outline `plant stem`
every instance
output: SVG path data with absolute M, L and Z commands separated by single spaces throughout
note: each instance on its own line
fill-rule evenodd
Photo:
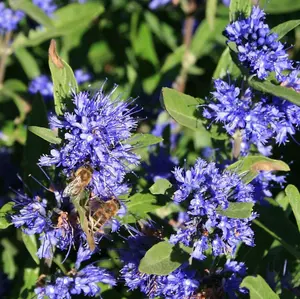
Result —
M 4 78 L 5 76 L 6 66 L 6 62 L 8 57 L 9 51 L 8 51 L 11 38 L 12 34 L 11 30 L 10 32 L 9 30 L 5 35 L 3 43 L 2 54 L 1 52 L 0 69 L 0 87 L 2 87 Z
M 193 15 L 197 8 L 197 4 L 195 0 L 190 0 L 187 7 L 186 12 L 186 16 L 184 24 L 183 43 L 185 46 L 185 50 L 182 61 L 182 66 L 180 72 L 175 81 L 173 84 L 174 88 L 181 92 L 184 92 L 186 87 L 186 82 L 187 80 L 189 67 L 191 66 L 189 62 L 191 60 L 190 58 L 191 54 L 190 52 L 190 48 L 193 32 L 194 25 L 195 23 L 195 19 L 194 15 Z

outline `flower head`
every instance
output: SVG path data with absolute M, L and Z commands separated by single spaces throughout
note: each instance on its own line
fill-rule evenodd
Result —
M 74 112 L 65 111 L 62 119 L 55 116 L 50 119 L 51 126 L 61 130 L 64 135 L 64 140 L 59 149 L 53 149 L 50 156 L 44 156 L 40 158 L 39 165 L 46 166 L 54 165 L 62 167 L 65 174 L 69 176 L 82 166 L 88 165 L 93 171 L 93 176 L 90 187 L 94 194 L 102 197 L 117 196 L 127 190 L 127 185 L 123 182 L 125 174 L 131 171 L 128 165 L 137 165 L 139 162 L 139 157 L 132 152 L 133 147 L 123 142 L 131 136 L 131 130 L 136 128 L 137 121 L 131 116 L 136 110 L 129 108 L 130 102 L 122 101 L 120 97 L 116 99 L 112 99 L 115 88 L 108 94 L 104 94 L 103 87 L 93 97 L 87 92 L 81 92 L 74 95 L 73 100 L 75 107 Z
M 56 10 L 57 10 L 57 6 L 54 1 L 55 0 L 32 0 L 33 4 L 34 4 L 46 13 L 47 15 L 51 17 Z
M 32 80 L 29 85 L 28 89 L 30 93 L 35 94 L 40 93 L 45 99 L 53 98 L 53 84 L 49 77 L 45 75 L 40 75 Z
M 264 79 L 268 76 L 270 72 L 275 72 L 276 76 L 279 81 L 282 77 L 282 70 L 293 69 L 292 62 L 288 59 L 288 55 L 282 43 L 277 41 L 278 35 L 270 32 L 270 29 L 268 25 L 264 23 L 266 13 L 257 6 L 253 6 L 250 17 L 246 18 L 242 18 L 228 25 L 225 30 L 225 34 L 229 41 L 236 43 L 239 59 L 245 67 L 249 69 L 252 74 L 256 74 L 259 79 Z
M 67 276 L 63 276 L 56 278 L 54 282 L 49 283 L 44 286 L 37 287 L 35 290 L 38 299 L 41 299 L 47 296 L 52 299 L 65 299 L 71 298 L 75 295 L 83 294 L 85 296 L 93 297 L 100 293 L 101 290 L 98 284 L 101 283 L 112 285 L 117 284 L 114 278 L 107 270 L 91 265 L 89 265 L 84 268 L 78 272 L 76 271 L 70 271 Z
M 294 135 L 298 129 L 300 122 L 300 107 L 294 104 L 279 98 L 263 95 L 259 93 L 254 94 L 252 90 L 249 88 L 242 92 L 241 88 L 237 87 L 233 84 L 229 84 L 224 81 L 218 79 L 214 81 L 215 90 L 212 94 L 214 99 L 209 102 L 203 113 L 205 117 L 214 121 L 222 123 L 226 131 L 232 136 L 239 130 L 241 133 L 242 141 L 245 145 L 245 154 L 250 144 L 255 144 L 259 150 L 264 154 L 270 153 L 270 149 L 264 146 L 274 138 L 278 144 L 287 143 L 289 135 Z
M 231 202 L 253 202 L 253 186 L 244 184 L 239 176 L 233 173 L 227 171 L 221 172 L 214 163 L 208 163 L 198 158 L 194 167 L 186 171 L 180 168 L 176 168 L 174 172 L 175 178 L 178 183 L 178 188 L 174 195 L 174 201 L 178 203 L 186 201 L 188 202 L 187 212 L 189 216 L 178 229 L 176 233 L 171 236 L 170 242 L 174 244 L 178 243 L 182 243 L 186 246 L 193 246 L 192 257 L 202 260 L 206 258 L 206 250 L 212 247 L 212 255 L 217 256 L 227 254 L 234 254 L 238 244 L 242 242 L 249 246 L 254 246 L 254 234 L 251 228 L 251 221 L 257 216 L 253 213 L 249 218 L 241 219 L 229 218 L 218 213 L 218 209 L 226 210 Z
M 8 8 L 5 7 L 5 3 L 1 2 L 3 3 L 0 3 L 0 33 L 4 33 L 9 31 L 13 31 L 17 29 L 17 26 L 20 21 L 24 18 L 25 14 L 21 11 L 13 11 L 12 9 Z
M 189 269 L 188 265 L 184 264 L 168 275 L 153 275 L 142 273 L 138 270 L 140 261 L 143 257 L 148 249 L 158 241 L 152 238 L 141 235 L 136 235 L 138 236 L 128 238 L 129 250 L 127 251 L 123 251 L 121 255 L 124 265 L 120 272 L 122 277 L 125 281 L 125 285 L 131 290 L 138 289 L 150 298 L 159 297 L 177 299 L 189 297 L 199 288 L 199 280 L 196 275 L 196 271 Z

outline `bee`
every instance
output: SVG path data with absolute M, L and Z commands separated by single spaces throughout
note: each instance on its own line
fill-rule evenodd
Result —
M 63 192 L 63 197 L 71 196 L 72 197 L 79 195 L 91 181 L 93 173 L 93 170 L 88 166 L 83 166 L 79 168 L 78 168 L 74 176 L 75 177 L 66 187 Z
M 91 229 L 92 232 L 98 232 L 103 233 L 102 226 L 115 216 L 121 207 L 120 203 L 118 199 L 114 197 L 113 197 L 109 200 L 105 201 L 98 198 L 90 199 L 89 202 L 89 214 L 88 216 Z

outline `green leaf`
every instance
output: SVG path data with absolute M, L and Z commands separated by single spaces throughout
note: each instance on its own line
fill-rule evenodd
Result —
M 36 263 L 37 264 L 39 265 L 40 262 L 38 257 L 37 254 L 37 243 L 35 235 L 29 235 L 22 232 L 22 238 L 25 245 L 25 246 L 33 259 Z
M 155 49 L 151 31 L 150 30 L 146 23 L 142 23 L 139 28 L 139 31 L 136 38 L 133 43 L 133 47 L 135 51 L 136 55 L 142 58 L 147 61 L 151 62 L 153 66 L 158 66 L 159 64 L 159 60 Z
M 172 187 L 172 184 L 166 179 L 158 179 L 149 189 L 151 193 L 155 195 L 162 194 L 162 195 L 166 193 L 166 189 L 167 190 Z
M 24 71 L 29 79 L 32 79 L 40 75 L 40 70 L 38 65 L 36 61 L 29 51 L 24 48 L 17 48 L 14 53 L 16 56 Z
M 43 154 L 47 154 L 49 147 L 49 143 L 37 136 L 29 132 L 28 131 L 26 143 L 24 151 L 23 162 L 24 175 L 23 180 L 34 190 L 39 190 L 40 186 L 31 178 L 28 176 L 31 175 L 41 182 L 46 178 L 37 165 L 39 159 Z M 28 121 L 28 126 L 34 126 L 47 127 L 48 121 L 47 113 L 44 101 L 40 96 L 35 96 L 33 100 L 31 113 L 29 114 Z
M 174 28 L 168 24 L 160 21 L 158 17 L 153 13 L 148 11 L 146 11 L 144 15 L 146 21 L 153 33 L 165 44 L 171 49 L 175 49 L 177 44 L 176 39 L 176 33 Z
M 188 259 L 188 254 L 187 254 L 181 250 L 168 242 L 164 241 L 165 242 L 160 242 L 156 244 L 149 249 L 141 260 L 138 268 L 140 272 L 148 274 L 163 275 L 167 275 L 177 269 L 182 263 Z
M 300 10 L 300 3 L 299 1 L 291 0 L 283 0 L 285 1 L 279 0 L 271 0 L 273 1 L 265 0 L 261 0 L 258 2 L 260 7 L 266 11 L 266 13 L 274 14 L 278 14 L 294 12 L 295 11 Z
M 38 28 L 34 30 L 30 30 L 27 38 L 22 32 L 18 34 L 14 40 L 12 47 L 15 49 L 19 47 L 27 47 L 36 46 L 43 42 L 52 38 L 68 35 L 72 35 L 72 33 L 87 29 L 91 21 L 99 15 L 103 13 L 104 9 L 102 5 L 98 3 L 93 3 L 89 2 L 83 4 L 75 3 L 64 6 L 55 12 L 52 19 L 53 21 L 54 28 L 43 28 L 42 30 Z
M 279 299 L 279 296 L 275 293 L 273 291 L 270 287 L 260 275 L 255 276 L 257 277 L 252 276 L 248 276 L 244 278 L 240 286 L 249 289 L 250 293 L 250 299 Z
M 210 27 L 207 20 L 203 20 L 197 29 L 193 37 L 190 48 L 191 55 L 194 56 L 194 61 L 206 55 L 210 54 L 213 49 L 214 49 L 216 44 L 215 41 L 217 39 L 223 42 L 226 39 L 222 36 L 222 32 L 229 21 L 226 19 L 216 18 L 214 24 L 214 29 L 210 31 Z
M 279 40 L 286 35 L 286 34 L 300 25 L 300 20 L 292 20 L 288 21 L 278 25 L 278 26 L 272 28 L 271 31 L 272 32 L 278 34 L 278 40 Z
M 300 93 L 299 93 L 292 89 L 277 85 L 274 84 L 269 81 L 260 81 L 256 78 L 253 77 L 248 79 L 248 82 L 251 87 L 257 90 L 285 99 L 299 106 L 300 106 Z
M 54 26 L 51 19 L 46 15 L 42 9 L 41 9 L 36 5 L 31 2 L 33 1 L 27 0 L 9 0 L 9 3 L 11 7 L 15 10 L 21 10 L 23 11 L 30 17 L 38 23 L 44 26 L 49 28 L 53 28 Z
M 223 210 L 221 208 L 217 208 L 217 214 L 231 218 L 243 219 L 244 218 L 249 218 L 251 215 L 254 204 L 249 202 L 230 202 L 228 208 Z
M 25 268 L 23 277 L 24 283 L 22 289 L 21 289 L 19 298 L 26 299 L 32 299 L 34 295 L 34 292 L 30 292 L 31 289 L 36 286 L 36 283 L 39 277 L 39 268 L 31 269 L 33 268 Z
M 250 0 L 231 0 L 229 8 L 229 16 L 230 22 L 236 21 L 240 16 L 247 17 L 249 17 L 251 13 L 252 4 Z
M 214 27 L 216 16 L 218 1 L 216 0 L 208 0 L 206 3 L 206 18 L 209 26 L 212 31 L 214 28 Z
M 56 144 L 60 144 L 62 140 L 58 136 L 57 137 L 58 133 L 48 128 L 41 127 L 35 126 L 29 126 L 28 129 L 31 132 L 45 140 L 49 142 L 50 143 Z
M 201 102 L 201 100 L 195 98 L 185 94 L 179 92 L 174 89 L 166 88 L 162 88 L 162 100 L 166 110 L 175 121 L 184 126 L 189 128 L 193 130 L 205 130 L 200 119 L 199 120 L 197 108 Z
M 7 218 L 7 214 L 12 211 L 13 207 L 16 204 L 13 202 L 9 202 L 7 203 L 1 207 L 0 212 L 0 229 L 4 229 L 11 225 Z
M 241 73 L 239 69 L 236 65 L 237 64 L 233 63 L 230 53 L 230 50 L 227 46 L 226 48 L 223 52 L 220 58 L 217 66 L 214 72 L 213 77 L 214 78 L 223 78 L 227 76 L 229 73 L 233 78 L 237 78 Z
M 3 266 L 1 270 L 5 273 L 6 273 L 8 277 L 10 280 L 14 279 L 15 276 L 17 272 L 17 265 L 14 259 L 15 255 L 17 254 L 17 250 L 15 246 L 6 238 L 4 239 L 2 239 L 0 243 L 1 244 L 3 248 L 2 253 L 2 264 Z
M 128 213 L 125 217 L 122 218 L 122 222 L 125 223 L 133 223 L 137 221 L 139 219 L 144 219 L 149 218 L 148 212 L 149 213 L 154 211 L 158 208 L 162 206 L 157 203 L 157 200 L 156 196 L 149 193 L 137 193 L 127 199 L 130 201 L 126 204 Z
M 286 196 L 287 194 L 288 199 L 293 211 L 298 227 L 299 233 L 300 231 L 300 195 L 298 189 L 293 185 L 288 185 L 285 190 Z
M 26 114 L 29 112 L 30 108 L 29 104 L 16 92 L 15 92 L 7 87 L 5 82 L 3 87 L 0 89 L 0 93 L 2 93 L 13 100 L 18 110 L 20 115 L 18 120 L 20 123 L 24 121 L 26 117 Z
M 62 109 L 65 105 L 70 108 L 72 105 L 71 96 L 71 92 L 78 92 L 78 86 L 73 72 L 70 66 L 58 56 L 56 49 L 56 44 L 55 40 L 51 40 L 51 43 L 49 49 L 49 66 L 51 73 L 53 84 L 53 89 L 55 106 L 55 110 L 57 115 L 63 115 Z
M 260 171 L 289 171 L 290 169 L 288 165 L 282 161 L 278 160 L 271 159 L 266 157 L 257 155 L 258 156 L 248 156 L 228 166 L 226 169 L 234 172 L 241 176 L 242 180 L 246 183 L 250 182 L 257 177 Z
M 147 147 L 151 145 L 157 144 L 163 141 L 163 138 L 159 137 L 156 136 L 151 134 L 146 134 L 139 133 L 135 134 L 130 138 L 126 140 L 125 141 L 126 144 L 129 144 L 136 148 L 140 148 Z
M 298 259 L 300 259 L 300 235 L 297 228 L 287 217 L 285 213 L 281 207 L 274 200 L 270 199 L 264 199 L 270 204 L 266 205 L 257 205 L 256 209 L 259 215 L 258 220 L 254 220 L 255 224 L 264 230 L 276 240 L 280 242 L 287 251 Z M 272 215 L 272 217 L 269 216 Z
M 161 69 L 161 72 L 162 74 L 167 72 L 173 68 L 181 64 L 185 50 L 185 46 L 183 45 L 179 47 L 173 52 L 168 55 Z

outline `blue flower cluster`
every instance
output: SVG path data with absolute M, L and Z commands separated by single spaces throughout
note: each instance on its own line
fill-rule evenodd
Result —
M 17 28 L 18 23 L 23 19 L 25 15 L 24 14 L 22 11 L 14 11 L 11 9 L 6 7 L 4 2 L 1 2 L 0 5 L 0 33 L 4 33 L 16 30 Z
M 18 197 L 14 200 L 16 204 L 14 207 L 15 213 L 11 217 L 11 222 L 17 227 L 21 227 L 24 233 L 29 235 L 36 234 L 40 234 L 41 245 L 37 253 L 39 258 L 52 258 L 55 247 L 63 251 L 70 249 L 71 245 L 75 243 L 75 235 L 81 232 L 80 227 L 76 222 L 76 215 L 72 225 L 67 213 L 57 209 L 50 208 L 46 199 L 44 199 L 38 196 L 31 198 L 24 194 L 18 193 Z M 57 201 L 57 207 L 59 204 Z
M 187 202 L 188 206 L 187 211 L 188 216 L 179 228 L 176 233 L 171 236 L 170 241 L 172 244 L 180 243 L 193 248 L 192 257 L 196 259 L 202 260 L 206 258 L 206 251 L 212 248 L 212 255 L 217 256 L 228 254 L 234 255 L 237 247 L 240 243 L 244 243 L 249 246 L 254 246 L 254 234 L 251 228 L 251 222 L 257 216 L 254 212 L 249 218 L 241 219 L 230 218 L 218 214 L 218 208 L 224 209 L 228 208 L 230 202 L 254 202 L 253 195 L 253 186 L 244 184 L 239 176 L 228 171 L 221 172 L 214 163 L 209 163 L 199 158 L 190 170 L 185 171 L 179 167 L 175 169 L 174 174 L 178 184 L 178 188 L 174 195 L 174 201 L 177 203 Z
M 57 277 L 54 282 L 48 283 L 44 286 L 37 287 L 35 290 L 38 299 L 43 299 L 46 295 L 51 299 L 69 299 L 76 295 L 82 294 L 85 296 L 94 297 L 100 293 L 101 289 L 98 284 L 101 283 L 108 284 L 114 286 L 116 283 L 116 281 L 112 275 L 106 270 L 92 265 L 89 265 L 79 271 L 75 270 L 70 271 L 67 276 Z
M 226 82 L 218 78 L 214 82 L 215 89 L 212 93 L 214 100 L 209 102 L 203 113 L 204 117 L 223 124 L 226 131 L 233 136 L 238 129 L 241 132 L 242 140 L 246 144 L 244 153 L 247 153 L 247 144 L 255 144 L 261 152 L 268 155 L 271 153 L 270 149 L 265 147 L 274 137 L 277 144 L 287 143 L 289 135 L 294 135 L 298 129 L 300 124 L 300 107 L 287 101 L 274 97 L 270 97 L 257 93 L 256 95 L 249 87 L 244 91 L 240 88 Z M 286 82 L 287 86 L 294 85 L 298 81 L 292 80 Z M 261 99 L 255 100 L 255 96 Z
M 128 239 L 129 249 L 122 251 L 121 256 L 124 265 L 120 272 L 121 278 L 125 280 L 125 285 L 131 290 L 139 289 L 143 293 L 149 298 L 161 297 L 171 299 L 194 298 L 201 298 L 208 295 L 213 296 L 215 291 L 222 294 L 226 293 L 230 299 L 236 299 L 236 292 L 245 293 L 246 291 L 239 287 L 243 277 L 246 275 L 246 268 L 244 264 L 228 260 L 222 269 L 217 269 L 212 273 L 205 272 L 201 274 L 199 269 L 193 267 L 185 263 L 168 275 L 150 275 L 145 273 L 141 273 L 138 269 L 140 261 L 150 247 L 160 240 L 140 234 Z
M 42 10 L 49 16 L 53 16 L 52 15 L 57 9 L 57 5 L 56 5 L 54 0 L 32 0 L 33 4 L 34 4 L 40 8 Z
M 51 155 L 41 157 L 38 163 L 42 166 L 49 166 L 54 165 L 62 167 L 65 174 L 69 176 L 80 167 L 88 165 L 93 169 L 93 177 L 91 181 L 90 188 L 94 194 L 104 198 L 113 196 L 117 196 L 126 192 L 128 187 L 124 180 L 125 174 L 131 171 L 129 165 L 139 165 L 139 157 L 132 150 L 132 145 L 123 142 L 132 135 L 131 130 L 136 128 L 138 121 L 131 116 L 136 112 L 135 107 L 130 108 L 131 102 L 124 101 L 119 97 L 113 100 L 113 94 L 116 90 L 116 86 L 109 94 L 105 94 L 102 86 L 99 92 L 92 96 L 87 92 L 81 92 L 73 96 L 73 102 L 75 106 L 74 113 L 65 112 L 62 119 L 55 116 L 51 117 L 51 126 L 60 130 L 64 135 L 64 140 L 60 148 L 51 150 Z
M 238 56 L 241 63 L 260 79 L 264 79 L 268 76 L 270 72 L 275 72 L 278 81 L 282 79 L 282 71 L 294 68 L 293 67 L 292 62 L 288 59 L 288 55 L 282 43 L 277 41 L 278 35 L 270 32 L 270 29 L 268 25 L 264 23 L 266 13 L 257 6 L 253 6 L 251 14 L 249 18 L 242 18 L 228 25 L 225 30 L 225 34 L 229 41 L 233 42 L 236 44 L 238 52 Z
M 128 239 L 129 250 L 122 252 L 121 257 L 123 261 L 124 265 L 121 271 L 121 276 L 125 281 L 125 285 L 131 290 L 138 289 L 150 298 L 160 297 L 172 299 L 177 299 L 189 297 L 195 293 L 199 286 L 199 277 L 196 277 L 196 271 L 189 269 L 188 265 L 184 264 L 170 274 L 165 276 L 153 275 L 142 273 L 138 270 L 139 263 L 149 248 L 154 245 L 156 240 L 147 236 L 138 235 Z
M 28 89 L 31 94 L 35 94 L 39 93 L 43 96 L 45 100 L 48 100 L 53 98 L 53 84 L 49 76 L 45 75 L 40 75 L 32 80 L 29 85 Z M 82 69 L 78 69 L 74 71 L 75 78 L 78 84 L 80 85 L 91 80 L 92 76 L 88 73 L 82 70 Z

